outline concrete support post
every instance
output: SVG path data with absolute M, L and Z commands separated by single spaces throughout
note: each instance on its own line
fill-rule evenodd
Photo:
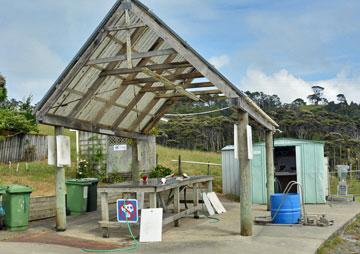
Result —
M 270 210 L 270 195 L 274 193 L 274 155 L 273 136 L 273 132 L 271 131 L 266 131 L 265 143 L 266 151 L 266 171 L 267 179 L 266 183 L 267 191 L 267 209 Z
M 253 223 L 252 206 L 252 182 L 250 168 L 250 161 L 248 157 L 247 127 L 249 122 L 248 112 L 238 111 L 238 154 L 240 169 L 240 214 L 241 236 L 251 236 L 252 234 Z
M 133 182 L 138 182 L 140 178 L 139 165 L 139 158 L 138 143 L 136 139 L 133 139 L 132 142 L 132 162 L 131 166 L 132 174 L 132 178 Z
M 56 230 L 59 231 L 65 231 L 66 229 L 66 201 L 65 197 L 66 193 L 65 178 L 65 168 L 63 167 L 56 167 Z M 56 136 L 61 135 L 63 135 L 63 127 L 55 127 L 55 144 L 56 144 Z M 57 164 L 57 157 L 56 159 L 56 166 Z M 55 145 L 55 149 L 56 149 L 56 145 Z M 56 156 L 56 151 L 55 154 Z

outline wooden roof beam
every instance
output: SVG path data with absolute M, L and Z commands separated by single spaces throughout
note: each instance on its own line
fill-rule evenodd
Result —
M 176 51 L 172 49 L 162 49 L 164 50 L 160 50 L 145 52 L 137 53 L 133 53 L 131 57 L 133 61 L 134 59 L 149 58 L 154 57 L 168 55 L 177 53 L 176 52 Z M 115 62 L 123 61 L 127 60 L 127 54 L 122 54 L 124 55 L 118 55 L 118 56 L 102 58 L 89 60 L 86 64 L 87 65 L 101 64 Z
M 193 73 L 181 74 L 175 74 L 164 76 L 162 77 L 170 81 L 182 80 L 198 78 L 202 78 L 203 76 L 201 73 L 197 72 L 191 72 Z M 146 83 L 151 83 L 160 82 L 159 79 L 151 78 L 141 78 L 137 79 L 129 80 L 123 82 L 124 85 L 130 85 Z
M 137 133 L 131 132 L 117 128 L 112 130 L 110 126 L 82 120 L 56 115 L 49 114 L 45 114 L 42 118 L 39 118 L 39 122 L 43 124 L 57 126 L 61 126 L 67 128 L 75 129 L 88 132 L 110 135 L 121 137 L 138 139 L 143 140 L 148 140 L 149 136 Z
M 145 24 L 141 23 L 137 23 L 139 24 L 124 25 L 108 27 L 105 27 L 105 31 L 111 32 L 116 31 L 120 31 L 133 29 L 143 27 L 145 27 Z
M 192 65 L 187 62 L 177 62 L 173 63 L 157 64 L 156 64 L 144 66 L 147 68 L 154 71 L 155 70 L 164 70 L 180 68 L 184 68 L 191 67 L 191 66 Z M 142 68 L 144 67 L 135 67 L 131 69 L 127 68 L 123 68 L 106 71 L 103 72 L 102 75 L 122 75 L 136 73 L 142 72 Z
M 199 99 L 190 92 L 187 91 L 180 85 L 172 83 L 169 79 L 165 78 L 165 77 L 158 74 L 145 67 L 144 69 L 143 67 L 143 72 L 157 80 L 163 83 L 165 87 L 167 87 L 175 90 L 176 92 L 181 94 L 195 101 L 199 101 Z
M 217 89 L 215 90 L 197 91 L 192 92 L 192 94 L 196 96 L 207 95 L 221 94 L 223 93 L 219 90 Z M 181 97 L 188 97 L 183 94 L 179 93 L 174 92 L 176 93 L 167 93 L 159 94 L 158 93 L 157 98 L 164 98 Z

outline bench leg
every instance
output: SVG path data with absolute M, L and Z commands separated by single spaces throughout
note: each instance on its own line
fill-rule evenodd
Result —
M 109 215 L 108 198 L 108 193 L 105 192 L 101 192 L 100 197 L 101 195 L 101 221 L 105 222 L 109 222 Z M 105 238 L 109 238 L 109 229 L 107 228 L 102 228 L 103 232 L 103 237 Z
M 195 183 L 193 186 L 193 201 L 194 207 L 198 206 L 199 204 L 199 187 L 198 183 Z M 194 217 L 195 219 L 199 219 L 199 212 L 197 211 L 194 212 Z
M 180 192 L 179 188 L 175 188 L 174 191 L 174 213 L 176 214 L 180 213 Z M 176 227 L 180 227 L 178 226 L 180 225 L 179 220 L 175 220 L 174 222 L 174 226 Z

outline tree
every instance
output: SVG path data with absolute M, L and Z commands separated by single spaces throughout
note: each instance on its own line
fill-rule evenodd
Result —
M 296 107 L 298 107 L 306 105 L 306 103 L 303 99 L 299 98 L 298 98 L 294 100 L 291 104 Z
M 7 96 L 6 81 L 5 77 L 0 74 L 0 103 L 4 102 L 6 100 Z
M 344 94 L 338 94 L 337 97 L 337 99 L 340 104 L 344 104 L 348 105 L 346 98 Z
M 310 102 L 316 105 L 320 104 L 318 103 L 322 101 L 323 101 L 323 94 L 324 88 L 320 86 L 313 86 L 312 89 L 314 93 L 314 94 L 309 95 L 307 98 Z

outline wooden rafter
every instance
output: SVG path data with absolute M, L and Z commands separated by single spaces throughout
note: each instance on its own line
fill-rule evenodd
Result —
M 162 76 L 166 79 L 170 81 L 182 80 L 198 78 L 202 78 L 203 76 L 202 74 L 196 71 L 196 72 L 189 73 L 183 74 L 173 74 L 165 76 Z M 132 85 L 136 84 L 149 83 L 160 82 L 158 79 L 154 78 L 138 78 L 140 79 L 136 79 L 125 81 L 124 81 L 123 85 Z
M 146 68 L 150 68 L 149 69 L 154 71 L 157 70 L 167 70 L 171 69 L 182 68 L 191 67 L 191 65 L 189 63 L 185 62 L 174 62 L 176 63 L 160 64 L 147 65 Z M 127 68 L 116 69 L 108 71 L 105 71 L 101 74 L 104 75 L 122 75 L 126 74 L 137 73 L 141 72 L 143 67 L 135 67 L 131 69 Z
M 188 89 L 201 88 L 216 89 L 216 88 L 212 83 L 208 82 L 202 82 L 200 83 L 192 83 L 187 85 L 183 85 L 184 88 Z M 171 88 L 170 89 L 164 86 L 159 86 L 157 87 L 152 87 L 145 90 L 147 92 L 160 92 L 172 90 L 175 90 Z
M 120 124 L 132 110 L 143 97 L 145 94 L 145 92 L 143 92 L 143 88 L 144 89 L 150 88 L 153 84 L 155 82 L 149 82 L 140 90 L 138 94 L 135 95 L 128 105 L 128 106 L 113 123 L 112 127 L 115 128 L 120 125 Z M 169 62 L 173 61 L 173 60 L 175 57 L 175 55 L 171 55 L 164 61 L 165 63 Z M 159 71 L 160 73 L 163 71 Z
M 105 30 L 109 32 L 118 31 L 127 30 L 143 27 L 146 25 L 142 23 L 138 23 L 138 24 L 125 25 L 109 27 L 106 27 Z
M 101 120 L 116 101 L 123 93 L 127 88 L 127 86 L 122 83 L 120 87 L 116 89 L 116 90 L 113 95 L 109 98 L 108 102 L 100 109 L 93 120 L 95 122 L 100 122 Z M 161 39 L 159 39 L 152 45 L 151 50 L 156 50 L 162 45 L 164 41 Z M 136 65 L 139 66 L 145 66 L 150 60 L 150 58 L 144 58 Z M 128 79 L 126 80 L 131 80 L 137 77 L 137 73 L 135 73 L 126 78 Z
M 220 90 L 216 89 L 215 90 L 197 91 L 190 92 L 195 96 L 208 95 L 222 94 L 222 92 Z M 173 93 L 169 93 L 157 94 L 157 97 L 160 98 L 164 98 L 181 97 L 187 97 L 186 95 L 179 93 L 175 92 Z M 197 96 L 198 100 L 200 99 Z
M 86 94 L 82 100 L 74 107 L 69 115 L 70 119 L 71 118 L 75 117 L 75 115 L 79 114 L 86 104 L 90 103 L 89 102 L 95 94 L 105 80 L 107 76 L 103 76 L 99 75 L 99 76 L 92 84 L 86 93 Z M 131 38 L 133 41 L 137 41 L 140 38 L 144 31 L 144 28 L 139 28 L 132 34 Z M 112 62 L 105 68 L 108 70 L 113 69 L 117 66 L 117 62 Z M 119 49 L 118 54 L 122 54 L 126 52 L 126 48 L 123 47 Z
M 149 116 L 151 111 L 159 101 L 159 99 L 155 97 L 156 98 L 153 98 L 143 111 L 143 112 L 139 114 L 136 120 L 132 123 L 128 129 L 130 131 L 136 131 L 137 126 L 143 121 L 146 116 Z
M 178 93 L 191 99 L 195 101 L 200 101 L 198 100 L 200 99 L 190 92 L 187 91 L 180 85 L 175 84 L 165 77 L 160 75 L 145 67 L 144 69 L 143 67 L 143 72 L 164 84 L 164 86 L 174 90 Z
M 160 56 L 168 55 L 176 53 L 176 51 L 172 49 L 164 49 L 162 50 L 152 51 L 137 53 L 132 54 L 132 55 L 131 59 L 134 60 L 135 59 L 148 58 Z M 121 54 L 123 55 L 118 55 L 113 57 L 109 57 L 96 59 L 89 60 L 86 64 L 87 65 L 101 64 L 108 63 L 123 61 L 127 59 L 127 55 L 125 54 Z

